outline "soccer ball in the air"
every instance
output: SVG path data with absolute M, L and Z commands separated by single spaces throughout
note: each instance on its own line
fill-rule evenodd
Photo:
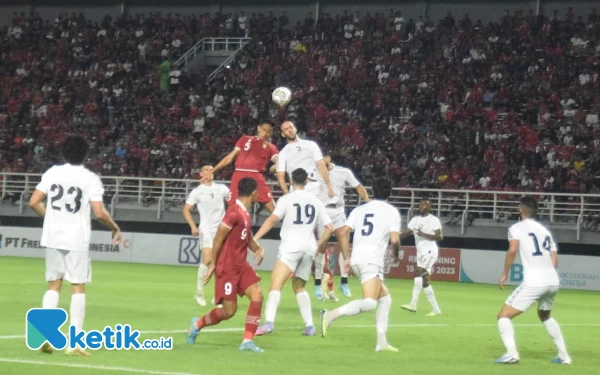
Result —
M 291 100 L 292 96 L 292 93 L 290 89 L 286 87 L 278 87 L 273 91 L 272 95 L 272 99 L 274 103 L 281 107 L 283 107 L 289 104 Z

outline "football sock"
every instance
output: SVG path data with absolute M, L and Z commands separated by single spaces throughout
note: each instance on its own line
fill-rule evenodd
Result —
M 265 314 L 265 321 L 270 323 L 274 323 L 277 309 L 280 302 L 280 298 L 281 292 L 279 291 L 271 291 L 268 296 L 266 305 Z
M 506 354 L 511 355 L 517 355 L 514 333 L 514 329 L 511 320 L 507 318 L 502 318 L 498 320 L 498 328 L 503 342 L 506 348 Z
M 320 281 L 322 277 L 324 266 L 324 254 L 322 253 L 317 253 L 315 256 L 314 260 L 315 264 L 315 286 L 320 286 Z M 318 279 L 318 284 L 317 282 Z
M 204 296 L 204 279 L 207 273 L 208 269 L 208 268 L 205 264 L 201 263 L 198 270 L 197 291 L 197 296 Z
M 557 322 L 553 317 L 543 322 L 546 329 L 549 334 L 552 338 L 558 350 L 558 356 L 563 359 L 565 359 L 569 357 L 561 330 Z
M 252 341 L 258 327 L 260 323 L 260 318 L 262 306 L 262 300 L 257 302 L 252 302 L 250 303 L 246 317 L 245 329 L 243 343 L 250 341 Z
M 423 288 L 423 291 L 428 300 L 432 307 L 433 311 L 437 312 L 441 311 L 437 303 L 433 289 L 431 285 L 427 286 L 429 287 Z
M 75 326 L 77 333 L 83 329 L 84 320 L 85 316 L 86 296 L 84 293 L 79 293 L 77 294 L 72 294 L 69 314 L 70 316 L 70 325 Z
M 377 307 L 377 302 L 373 299 L 363 299 L 352 301 L 344 305 L 339 308 L 329 312 L 329 321 L 332 322 L 338 318 L 342 316 L 347 316 L 345 317 L 356 315 L 365 312 L 373 310 Z
M 379 304 L 376 313 L 377 340 L 377 345 L 382 348 L 388 346 L 386 334 L 388 327 L 389 320 L 389 316 L 391 305 L 392 300 L 390 295 L 388 295 L 379 299 Z
M 59 298 L 59 293 L 53 290 L 47 290 L 44 295 L 43 297 L 42 306 L 44 309 L 48 309 L 55 308 L 58 306 Z
M 313 323 L 313 319 L 309 294 L 305 291 L 300 293 L 296 294 L 297 301 L 303 321 L 304 321 L 305 327 L 309 327 L 314 325 Z
M 416 308 L 421 290 L 422 289 L 423 281 L 422 277 L 415 277 L 414 279 L 414 283 L 412 295 L 412 301 L 411 299 L 410 305 Z
M 215 325 L 224 320 L 225 314 L 223 308 L 215 308 L 207 314 L 203 316 L 197 321 L 196 326 L 197 329 L 201 329 L 207 326 Z

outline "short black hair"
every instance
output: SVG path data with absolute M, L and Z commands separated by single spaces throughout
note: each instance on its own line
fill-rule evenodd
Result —
M 390 197 L 392 190 L 392 185 L 389 179 L 384 177 L 380 177 L 375 179 L 372 186 L 373 190 L 373 195 L 374 199 L 382 200 L 386 200 Z
M 295 183 L 299 185 L 305 185 L 307 180 L 308 176 L 307 172 L 302 168 L 297 168 L 299 169 L 295 169 L 292 173 L 292 179 L 293 183 Z
M 275 127 L 275 125 L 273 121 L 269 120 L 263 120 L 259 122 L 258 126 L 263 126 L 261 125 L 267 124 L 273 127 Z
M 521 199 L 520 204 L 521 208 L 523 209 L 524 213 L 527 217 L 533 218 L 537 215 L 538 209 L 538 203 L 536 199 L 532 196 L 526 196 Z
M 67 137 L 63 143 L 62 148 L 62 153 L 64 158 L 67 163 L 74 165 L 82 165 L 88 154 L 89 150 L 89 146 L 85 138 L 81 136 L 76 135 L 72 135 Z
M 257 183 L 255 179 L 248 177 L 241 179 L 238 185 L 238 196 L 242 197 L 246 197 L 249 196 L 254 193 L 257 189 Z

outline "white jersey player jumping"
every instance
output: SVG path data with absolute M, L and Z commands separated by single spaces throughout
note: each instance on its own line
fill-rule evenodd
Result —
M 322 151 L 314 141 L 300 139 L 297 135 L 297 130 L 294 124 L 290 121 L 282 122 L 281 129 L 281 134 L 287 140 L 287 144 L 279 153 L 276 170 L 278 183 L 284 194 L 288 194 L 288 188 L 285 178 L 286 172 L 291 182 L 291 175 L 294 170 L 301 168 L 307 172 L 308 176 L 308 181 L 304 190 L 317 197 L 321 184 L 325 184 L 329 198 L 334 196 L 327 169 L 324 163 Z
M 401 235 L 401 240 L 406 238 L 412 234 L 414 235 L 417 254 L 417 267 L 415 271 L 414 282 L 411 302 L 406 305 L 401 305 L 401 308 L 416 313 L 419 296 L 422 289 L 432 307 L 431 312 L 425 315 L 432 316 L 440 315 L 441 311 L 437 303 L 433 289 L 430 283 L 429 277 L 432 273 L 433 267 L 437 260 L 439 254 L 439 250 L 436 241 L 440 241 L 443 239 L 442 228 L 440 220 L 430 213 L 431 207 L 431 202 L 427 199 L 421 199 L 419 206 L 420 215 L 413 217 L 407 226 L 407 228 Z
M 314 256 L 319 248 L 324 248 L 330 235 L 333 231 L 331 220 L 326 213 L 325 207 L 321 201 L 304 190 L 307 180 L 307 172 L 300 168 L 292 172 L 293 192 L 283 196 L 278 201 L 274 211 L 261 227 L 254 237 L 257 241 L 270 231 L 279 220 L 283 220 L 280 234 L 281 240 L 278 257 L 272 273 L 270 289 L 265 310 L 265 323 L 258 328 L 256 335 L 263 335 L 273 332 L 276 313 L 280 300 L 282 288 L 291 273 L 294 273 L 292 287 L 296 297 L 305 326 L 303 335 L 313 337 L 316 333 L 314 327 L 311 308 L 310 298 L 305 289 L 306 282 L 310 279 L 312 265 Z M 317 225 L 326 228 L 318 241 L 315 239 L 314 232 Z
M 211 257 L 211 250 L 213 245 L 213 241 L 219 225 L 225 213 L 225 208 L 230 192 L 229 188 L 222 184 L 214 183 L 212 171 L 213 167 L 209 165 L 204 165 L 200 171 L 200 176 L 204 181 L 190 193 L 183 209 L 183 216 L 190 227 L 192 236 L 199 236 L 199 243 L 202 253 L 201 260 L 198 271 L 197 287 L 195 298 L 197 302 L 200 306 L 206 306 L 206 302 L 204 296 L 204 279 L 207 273 Z M 192 209 L 196 205 L 200 218 L 200 222 L 197 228 L 195 221 L 192 216 Z
M 520 359 L 516 347 L 512 319 L 527 310 L 536 302 L 538 303 L 538 315 L 555 344 L 558 350 L 558 356 L 551 361 L 557 364 L 571 364 L 572 360 L 569 355 L 559 325 L 551 315 L 554 299 L 559 289 L 560 281 L 556 269 L 558 261 L 556 244 L 550 232 L 541 224 L 535 220 L 538 209 L 538 204 L 535 198 L 529 196 L 521 199 L 519 210 L 522 221 L 511 226 L 508 232 L 509 248 L 505 259 L 504 270 L 499 282 L 499 286 L 502 290 L 517 253 L 519 254 L 523 267 L 523 281 L 513 292 L 506 301 L 498 315 L 498 329 L 507 352 L 502 356 L 495 363 L 508 364 L 518 363 Z
M 355 189 L 363 201 L 367 203 L 371 200 L 366 190 L 363 186 L 356 178 L 350 169 L 336 165 L 331 160 L 331 155 L 324 156 L 324 163 L 327 168 L 334 193 L 334 197 L 329 197 L 325 185 L 322 185 L 319 193 L 319 198 L 325 205 L 328 216 L 331 218 L 336 238 L 341 235 L 341 230 L 346 223 L 345 202 L 345 195 L 346 187 L 351 187 Z M 322 292 L 321 284 L 324 267 L 324 253 L 318 253 L 315 257 L 315 295 L 317 299 L 325 299 L 328 297 L 335 301 L 336 299 L 335 294 L 331 291 L 329 297 Z M 340 289 L 345 297 L 352 297 L 348 285 L 348 274 L 345 272 L 343 264 L 343 257 L 339 255 L 338 259 L 341 277 Z M 323 229 L 319 228 L 321 233 Z
M 376 351 L 387 351 L 398 352 L 397 349 L 388 344 L 386 335 L 391 305 L 391 297 L 383 282 L 385 257 L 390 241 L 392 246 L 394 255 L 398 257 L 400 246 L 400 216 L 398 210 L 386 202 L 392 191 L 391 184 L 388 179 L 382 178 L 373 182 L 374 200 L 353 210 L 342 230 L 342 235 L 338 238 L 345 261 L 345 268 L 349 271 L 351 267 L 354 273 L 360 278 L 362 289 L 363 299 L 352 301 L 332 311 L 321 310 L 321 333 L 324 338 L 332 322 L 343 316 L 351 316 L 377 309 L 376 316 L 377 338 Z M 352 255 L 350 258 L 349 241 L 349 233 L 354 230 L 354 238 Z
M 48 288 L 43 297 L 42 307 L 46 309 L 57 308 L 64 279 L 71 284 L 70 325 L 75 327 L 78 333 L 83 329 L 86 303 L 85 285 L 91 282 L 91 262 L 89 252 L 91 236 L 91 222 L 90 213 L 92 209 L 99 222 L 112 231 L 112 237 L 116 246 L 121 242 L 120 228 L 113 220 L 103 204 L 104 187 L 99 177 L 82 165 L 90 148 L 82 136 L 68 136 L 61 147 L 66 164 L 54 166 L 44 173 L 29 201 L 29 206 L 40 216 L 44 218 L 41 245 L 45 247 L 46 268 L 45 272 Z M 89 353 L 78 347 L 74 350 L 69 348 L 64 352 L 69 355 L 90 356 Z M 41 348 L 41 352 L 50 353 L 54 352 L 52 347 L 47 341 Z M 43 204 L 46 197 L 50 198 L 47 207 Z

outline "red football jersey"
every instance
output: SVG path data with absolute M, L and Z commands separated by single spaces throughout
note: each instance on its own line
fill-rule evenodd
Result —
M 249 239 L 252 234 L 252 224 L 251 219 L 245 207 L 238 200 L 235 204 L 231 205 L 226 212 L 221 222 L 231 229 L 224 243 L 218 258 L 216 270 L 218 274 L 231 269 L 240 269 L 247 261 L 247 254 L 249 243 Z
M 263 141 L 256 136 L 243 136 L 235 143 L 235 148 L 239 149 L 240 151 L 235 163 L 235 168 L 242 170 L 264 172 L 268 163 L 274 155 L 278 155 L 278 150 L 274 145 L 267 141 Z

